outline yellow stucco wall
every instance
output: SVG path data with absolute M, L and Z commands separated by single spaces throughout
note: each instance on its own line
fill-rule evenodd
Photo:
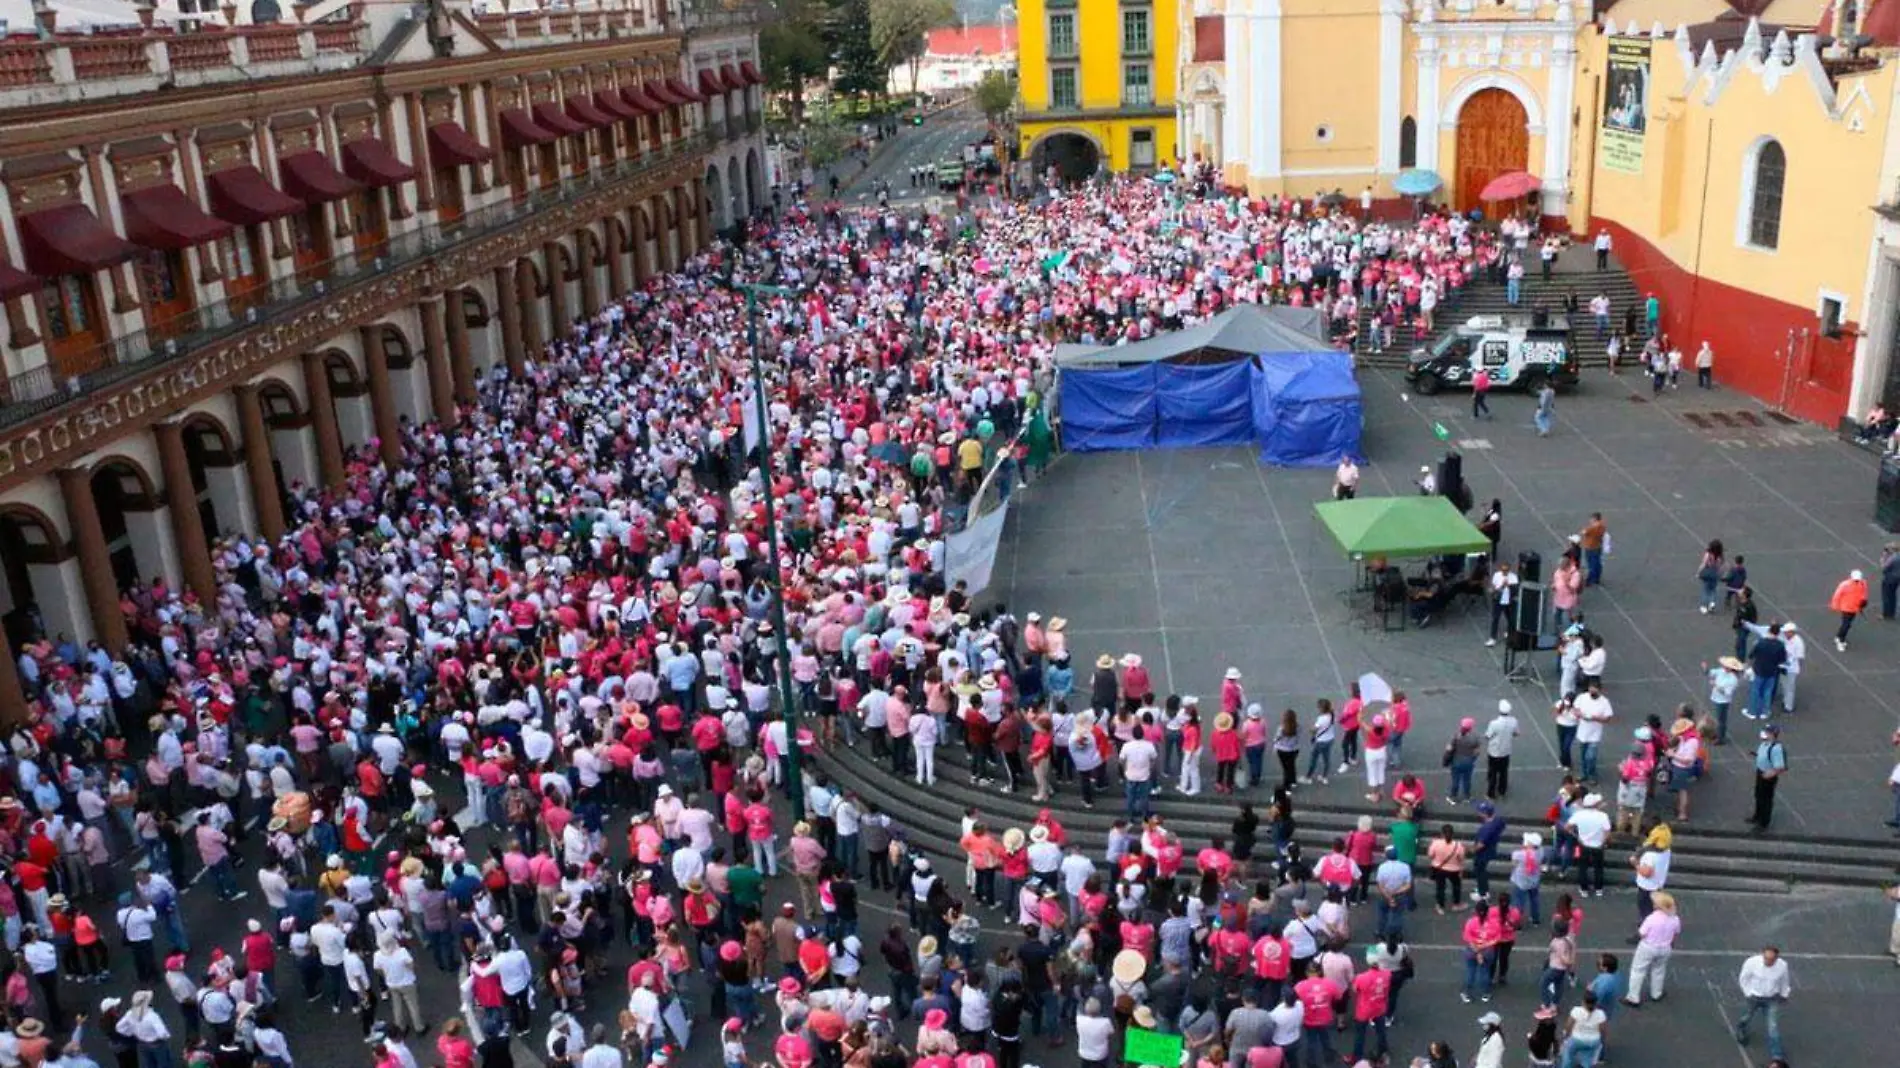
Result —
M 1125 5 L 1119 0 L 1078 0 L 1070 6 L 1050 5 L 1044 0 L 1027 0 L 1018 6 L 1019 40 L 1019 91 L 1024 118 L 1019 124 L 1022 151 L 1026 157 L 1039 137 L 1054 130 L 1074 131 L 1095 138 L 1113 170 L 1128 169 L 1130 132 L 1144 127 L 1155 131 L 1156 163 L 1172 163 L 1177 151 L 1174 109 L 1181 23 L 1176 0 L 1160 0 L 1126 7 L 1148 10 L 1151 51 L 1143 57 L 1122 55 L 1122 15 Z M 1055 112 L 1051 106 L 1048 16 L 1052 10 L 1075 13 L 1079 104 L 1073 112 Z M 1152 104 L 1144 108 L 1123 108 L 1123 65 L 1137 61 L 1149 62 Z
M 1747 66 L 1734 73 L 1711 102 L 1709 79 L 1694 82 L 1672 40 L 1656 40 L 1651 52 L 1652 95 L 1640 174 L 1626 174 L 1603 167 L 1597 125 L 1601 107 L 1582 112 L 1590 121 L 1579 131 L 1578 162 L 1594 161 L 1572 203 L 1572 229 L 1583 232 L 1591 215 L 1615 221 L 1644 237 L 1675 264 L 1699 276 L 1794 305 L 1813 307 L 1822 288 L 1857 301 L 1863 290 L 1875 217 L 1868 207 L 1881 200 L 1880 177 L 1887 107 L 1894 91 L 1894 65 L 1838 78 L 1835 95 L 1843 114 L 1834 117 L 1800 68 L 1785 72 L 1773 85 Z M 1757 145 L 1767 137 L 1779 141 L 1788 157 L 1778 246 L 1772 251 L 1748 246 L 1743 212 L 1748 164 Z M 1604 69 L 1606 38 L 1590 32 L 1583 45 L 1579 80 L 1596 80 Z
M 1379 130 L 1380 47 L 1378 0 L 1284 0 L 1282 7 L 1282 168 L 1286 175 L 1283 191 L 1298 194 L 1345 185 L 1355 195 L 1367 177 L 1343 172 L 1370 170 L 1377 161 Z M 1304 176 L 1301 171 L 1336 171 L 1336 176 Z M 1318 132 L 1323 126 L 1330 136 L 1323 140 Z

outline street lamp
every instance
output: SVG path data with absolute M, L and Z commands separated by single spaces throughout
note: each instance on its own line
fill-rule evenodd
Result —
M 786 735 L 786 780 L 794 821 L 804 818 L 804 798 L 801 779 L 797 700 L 792 684 L 789 644 L 791 638 L 785 612 L 770 451 L 771 435 L 759 338 L 759 296 L 794 296 L 796 291 L 786 287 L 761 283 L 740 282 L 729 276 L 726 285 L 744 294 L 752 389 L 759 432 L 757 464 L 762 481 L 773 626 L 778 635 L 776 662 Z

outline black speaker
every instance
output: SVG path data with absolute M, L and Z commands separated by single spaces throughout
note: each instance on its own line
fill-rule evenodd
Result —
M 1514 652 L 1522 653 L 1532 651 L 1535 645 L 1535 635 L 1529 632 L 1513 628 L 1509 633 L 1507 639 L 1508 647 Z
M 1542 634 L 1548 588 L 1539 582 L 1520 581 L 1512 608 L 1511 624 L 1513 631 L 1520 631 L 1534 636 Z
M 1517 561 L 1517 571 L 1522 583 L 1541 583 L 1541 554 L 1536 551 L 1524 551 L 1519 554 Z
M 1900 533 L 1900 456 L 1888 455 L 1881 460 L 1878 477 L 1874 517 L 1877 524 L 1887 533 Z

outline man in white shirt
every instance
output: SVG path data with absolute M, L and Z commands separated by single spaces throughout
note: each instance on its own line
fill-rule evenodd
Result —
M 325 974 L 333 1007 L 333 1013 L 340 1013 L 346 1001 L 347 987 L 344 962 L 348 954 L 346 931 L 336 922 L 336 911 L 334 905 L 324 905 L 321 918 L 310 930 L 311 941 L 319 956 L 319 962 Z
M 1131 820 L 1146 820 L 1152 813 L 1151 799 L 1155 766 L 1159 753 L 1153 744 L 1141 736 L 1122 746 L 1120 760 L 1124 786 L 1126 815 Z
M 512 1028 L 523 1033 L 530 1027 L 533 1004 L 534 967 L 528 956 L 518 943 L 511 939 L 506 947 L 494 957 L 494 963 L 508 1007 Z
M 1612 820 L 1602 809 L 1603 799 L 1600 794 L 1592 793 L 1585 796 L 1566 821 L 1577 837 L 1581 854 L 1579 865 L 1579 897 L 1592 894 L 1600 898 L 1603 894 L 1604 872 L 1604 849 L 1612 829 Z
M 1576 738 L 1579 748 L 1579 772 L 1582 782 L 1593 784 L 1597 781 L 1597 762 L 1605 725 L 1615 716 L 1611 702 L 1602 693 L 1600 680 L 1593 680 L 1584 694 L 1578 696 L 1573 703 L 1578 719 Z
M 624 1058 L 616 1046 L 606 1041 L 604 1026 L 597 1024 L 592 1027 L 591 1035 L 592 1043 L 580 1057 L 580 1068 L 624 1068 Z
M 1735 1024 L 1734 1036 L 1737 1043 L 1746 1047 L 1749 1041 L 1748 1026 L 1758 1012 L 1765 1017 L 1769 1058 L 1779 1061 L 1785 1057 L 1779 1029 L 1779 1008 L 1790 997 L 1791 987 L 1788 963 L 1780 957 L 1778 947 L 1770 945 L 1744 962 L 1739 973 L 1739 984 L 1746 1003 Z
M 385 934 L 379 941 L 379 947 L 373 958 L 373 964 L 377 972 L 381 974 L 391 1002 L 391 1022 L 406 1028 L 411 1033 L 420 1033 L 427 1027 L 420 1012 L 417 991 L 417 980 L 413 957 L 394 934 Z
M 1502 698 L 1498 703 L 1498 714 L 1486 725 L 1485 744 L 1487 759 L 1487 781 L 1486 798 L 1494 801 L 1504 798 L 1508 792 L 1510 760 L 1514 750 L 1514 740 L 1520 732 L 1511 701 Z

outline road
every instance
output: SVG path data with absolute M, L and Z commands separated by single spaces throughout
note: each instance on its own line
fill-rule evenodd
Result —
M 912 167 L 935 164 L 960 153 L 962 146 L 980 137 L 986 128 L 985 120 L 972 106 L 961 105 L 926 119 L 922 126 L 902 126 L 894 139 L 880 146 L 866 167 L 860 168 L 848 160 L 834 166 L 841 180 L 840 196 L 848 202 L 869 202 L 875 199 L 874 186 L 881 179 L 889 182 L 893 200 L 904 200 L 939 194 L 934 185 L 927 189 L 913 188 L 909 183 L 909 172 Z

